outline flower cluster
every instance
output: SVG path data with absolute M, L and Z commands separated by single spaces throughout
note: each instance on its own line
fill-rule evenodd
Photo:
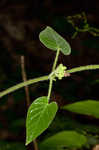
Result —
M 65 70 L 68 68 L 65 66 L 62 65 L 64 64 L 61 64 L 56 68 L 55 73 L 55 77 L 57 77 L 60 81 L 64 76 Z

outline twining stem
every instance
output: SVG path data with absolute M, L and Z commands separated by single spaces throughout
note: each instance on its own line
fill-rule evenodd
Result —
M 0 98 L 6 95 L 19 89 L 28 85 L 30 85 L 37 82 L 42 81 L 48 80 L 49 79 L 49 75 L 41 77 L 40 77 L 28 80 L 29 81 L 22 82 L 12 87 L 7 89 L 7 90 L 2 91 L 4 92 L 0 92 Z
M 57 51 L 55 59 L 53 64 L 52 71 L 53 73 L 55 71 L 56 65 L 58 60 L 60 49 L 59 47 L 57 50 Z M 53 77 L 50 78 L 50 79 L 48 92 L 48 96 L 47 97 L 48 101 L 49 101 L 52 89 L 53 83 Z
M 20 83 L 12 87 L 7 89 L 7 90 L 2 91 L 4 92 L 0 92 L 0 98 L 6 95 L 19 89 L 25 86 L 30 85 L 37 82 L 42 81 L 49 80 L 50 78 L 50 81 L 48 93 L 48 100 L 50 97 L 52 87 L 53 77 L 49 77 L 51 76 L 49 75 L 41 77 L 40 77 L 28 80 L 28 81 Z M 74 68 L 72 69 L 66 70 L 67 73 L 73 73 L 82 71 L 89 70 L 99 69 L 99 65 L 86 65 L 88 66 L 83 66 Z M 55 59 L 55 61 L 53 65 L 53 72 L 51 73 L 53 73 L 56 66 L 57 61 L 59 53 L 59 51 L 57 51 L 57 59 Z
M 68 73 L 73 73 L 82 71 L 89 70 L 99 69 L 99 65 L 88 65 L 86 66 L 82 66 L 74 68 L 67 70 L 65 71 Z
M 21 56 L 21 63 L 22 77 L 24 82 L 28 81 L 27 80 L 27 77 L 25 67 L 25 61 L 24 56 Z M 30 87 L 26 86 L 24 87 L 26 96 L 27 110 L 30 105 L 30 101 L 29 88 Z M 34 150 L 38 150 L 38 145 L 36 139 L 33 141 L 34 149 Z

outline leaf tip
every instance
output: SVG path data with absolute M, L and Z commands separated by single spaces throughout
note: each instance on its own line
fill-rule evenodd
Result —
M 30 141 L 26 139 L 25 145 L 27 146 L 31 141 Z

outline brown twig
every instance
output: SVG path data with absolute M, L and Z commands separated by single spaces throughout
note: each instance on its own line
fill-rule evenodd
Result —
M 22 78 L 24 82 L 27 81 L 27 77 L 25 69 L 25 63 L 24 56 L 21 56 L 21 66 L 22 74 Z M 27 86 L 23 87 L 25 88 L 26 99 L 27 107 L 28 108 L 30 104 L 30 98 L 29 91 L 29 87 Z M 36 140 L 33 141 L 34 149 L 34 150 L 38 150 L 38 145 Z
M 25 68 L 25 65 L 24 56 L 21 56 L 21 63 L 22 77 L 24 82 L 28 80 L 27 79 Z M 28 86 L 23 87 L 25 88 L 26 99 L 27 107 L 28 108 L 30 104 L 30 101 L 29 90 Z

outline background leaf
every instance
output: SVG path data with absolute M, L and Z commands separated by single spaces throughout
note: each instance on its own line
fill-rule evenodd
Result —
M 99 118 L 99 102 L 94 100 L 88 100 L 84 101 L 78 102 L 64 106 L 63 109 L 66 109 L 70 111 L 78 113 L 87 115 L 91 115 L 97 118 Z
M 54 30 L 50 27 L 49 26 L 47 27 L 40 33 L 39 37 L 41 42 L 48 48 L 52 50 L 57 51 L 58 48 L 60 48 L 61 52 L 65 55 L 69 55 L 71 53 L 71 49 L 69 43 L 62 37 Z
M 63 131 L 61 132 L 60 132 L 50 137 L 42 142 L 41 142 L 40 146 L 40 150 L 46 150 L 44 149 L 51 150 L 58 150 L 60 148 L 79 148 L 83 146 L 85 143 L 86 145 L 87 140 L 85 136 L 74 131 Z
M 46 129 L 47 129 L 50 124 L 54 118 L 58 108 L 56 103 L 55 102 L 51 102 L 49 105 L 47 97 L 43 96 L 44 97 L 40 97 L 35 100 L 31 105 L 28 110 L 26 124 L 26 145 L 28 144 L 36 138 Z

